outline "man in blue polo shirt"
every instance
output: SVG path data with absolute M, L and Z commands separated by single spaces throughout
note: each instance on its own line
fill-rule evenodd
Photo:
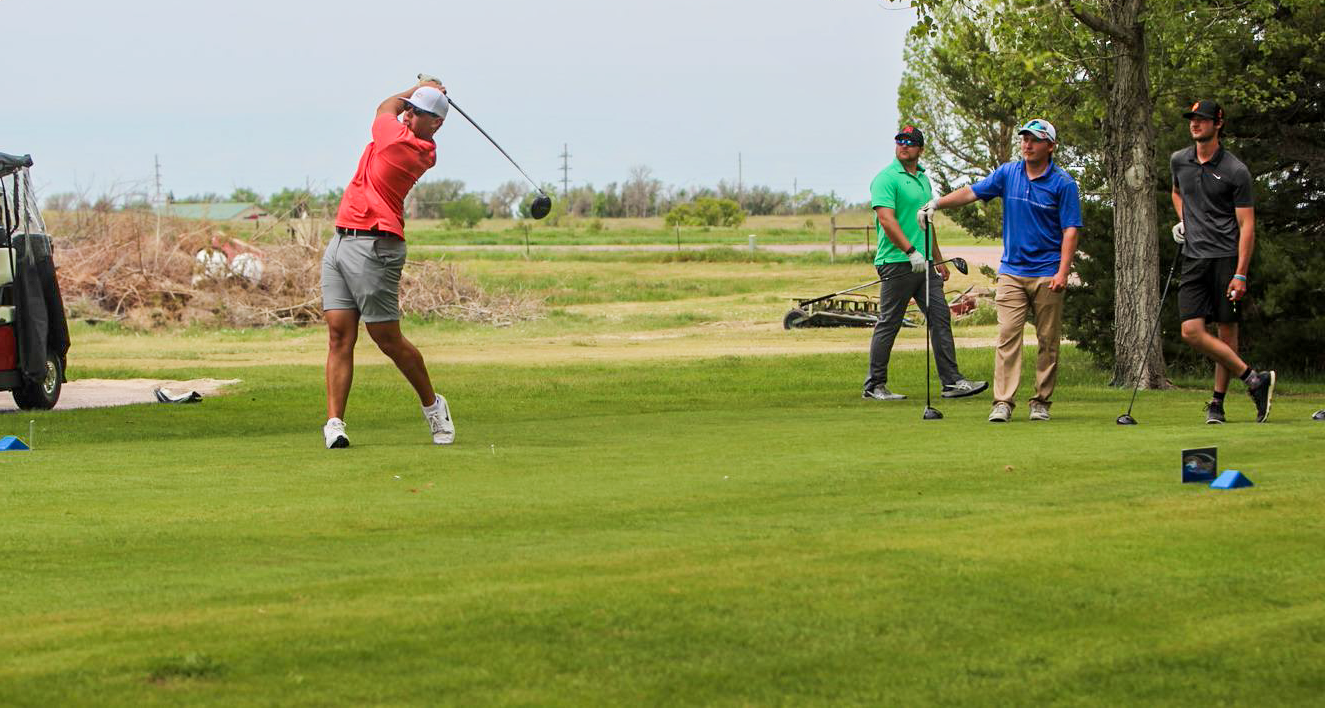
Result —
M 1045 119 L 1032 119 L 1019 130 L 1023 160 L 1005 163 L 979 182 L 933 200 L 919 211 L 916 218 L 922 229 L 937 209 L 953 208 L 998 197 L 1003 199 L 1003 255 L 1000 264 L 995 301 L 999 327 L 996 347 L 993 404 L 989 418 L 990 422 L 1009 422 L 1020 377 L 1023 332 L 1028 312 L 1033 312 L 1038 342 L 1035 395 L 1028 401 L 1031 421 L 1047 421 L 1056 380 L 1064 295 L 1082 221 L 1077 182 L 1051 160 L 1057 143 L 1055 127 Z

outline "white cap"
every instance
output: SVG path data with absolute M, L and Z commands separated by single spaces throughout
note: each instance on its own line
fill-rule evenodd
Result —
M 424 86 L 415 90 L 413 94 L 405 101 L 420 110 L 429 112 L 445 119 L 449 107 L 449 103 L 444 93 L 433 86 Z
M 1057 143 L 1055 127 L 1046 120 L 1037 118 L 1029 121 L 1019 130 L 1019 134 L 1030 134 L 1040 139 Z

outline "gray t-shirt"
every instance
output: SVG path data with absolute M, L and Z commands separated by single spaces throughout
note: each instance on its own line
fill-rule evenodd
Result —
M 1221 146 L 1211 160 L 1203 164 L 1197 161 L 1195 145 L 1173 153 L 1170 160 L 1174 187 L 1181 195 L 1186 244 L 1183 250 L 1185 256 L 1193 258 L 1217 258 L 1237 255 L 1240 232 L 1234 209 L 1254 206 L 1254 202 L 1250 172 L 1240 160 Z

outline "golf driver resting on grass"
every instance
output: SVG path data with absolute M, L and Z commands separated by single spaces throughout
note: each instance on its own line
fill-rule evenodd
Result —
M 328 419 L 323 430 L 326 448 L 343 448 L 349 445 L 343 418 L 353 376 L 354 352 L 360 319 L 377 346 L 395 363 L 418 395 L 434 444 L 452 444 L 455 432 L 446 400 L 434 391 L 422 355 L 400 330 L 398 286 L 407 255 L 403 229 L 403 200 L 419 178 L 437 161 L 433 136 L 444 121 L 448 106 L 443 87 L 435 81 L 421 81 L 417 86 L 388 98 L 379 105 L 371 129 L 372 139 L 363 152 L 353 179 L 345 190 L 335 221 L 335 233 L 322 258 L 321 281 L 324 316 L 328 326 L 329 344 L 326 373 Z
M 929 328 L 935 359 L 945 398 L 963 397 L 978 394 L 987 388 L 987 382 L 966 380 L 957 367 L 949 310 L 943 295 L 943 283 L 951 276 L 947 266 L 941 263 L 936 266 L 940 278 L 926 278 L 927 257 L 932 247 L 934 261 L 942 261 L 936 240 L 931 246 L 916 221 L 916 213 L 932 196 L 932 189 L 924 167 L 918 162 L 925 146 L 923 132 L 913 126 L 906 126 L 894 138 L 896 159 L 871 182 L 871 203 L 877 215 L 878 248 L 874 263 L 881 280 L 880 315 L 871 339 L 869 369 L 862 398 L 879 400 L 901 400 L 906 396 L 889 391 L 886 385 L 890 354 L 909 303 L 914 298 L 934 325 Z

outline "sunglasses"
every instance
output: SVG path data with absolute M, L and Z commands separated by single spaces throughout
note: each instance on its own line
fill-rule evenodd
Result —
M 437 114 L 415 107 L 414 105 L 407 102 L 406 110 L 414 113 L 419 116 L 431 118 L 439 118 Z
M 910 138 L 901 138 L 895 140 L 895 143 L 900 146 L 917 147 L 923 146 L 920 142 Z

